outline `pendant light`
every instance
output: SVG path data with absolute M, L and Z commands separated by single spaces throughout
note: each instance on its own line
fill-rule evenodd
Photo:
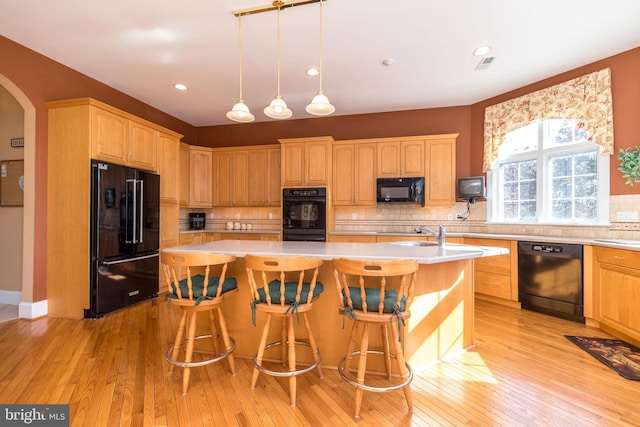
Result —
M 292 111 L 287 107 L 286 103 L 282 98 L 280 94 L 280 10 L 283 3 L 282 1 L 274 1 L 272 5 L 277 6 L 277 14 L 278 18 L 277 27 L 277 95 L 264 110 L 265 115 L 271 118 L 278 119 L 286 119 L 292 117 Z
M 243 60 L 242 37 L 242 29 L 241 16 L 238 16 L 239 48 L 239 68 L 240 94 L 238 102 L 234 105 L 232 109 L 225 114 L 227 118 L 234 121 L 245 123 L 254 121 L 255 117 L 249 110 L 248 106 L 244 103 L 242 94 L 243 70 Z
M 330 102 L 322 90 L 322 67 L 323 57 L 322 59 L 323 51 L 322 45 L 323 33 L 323 25 L 322 0 L 320 0 L 320 20 L 319 65 L 319 89 L 317 93 L 313 98 L 310 104 L 306 106 L 306 111 L 310 114 L 318 116 L 330 115 L 335 111 L 335 107 Z

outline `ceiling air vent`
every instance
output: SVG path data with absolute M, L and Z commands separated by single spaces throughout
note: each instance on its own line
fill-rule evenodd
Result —
M 488 69 L 490 65 L 496 57 L 483 57 L 478 64 L 475 69 L 477 71 L 484 70 Z

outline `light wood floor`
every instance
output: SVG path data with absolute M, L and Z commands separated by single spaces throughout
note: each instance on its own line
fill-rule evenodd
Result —
M 563 334 L 609 336 L 604 332 L 576 323 L 480 301 L 476 305 L 476 347 L 462 356 L 436 365 L 416 375 L 412 384 L 415 410 L 409 415 L 401 392 L 377 394 L 365 393 L 361 419 L 356 422 L 352 417 L 353 389 L 341 381 L 335 370 L 325 369 L 323 381 L 313 372 L 298 378 L 298 407 L 289 407 L 287 381 L 261 375 L 255 391 L 250 390 L 251 360 L 237 359 L 237 377 L 229 375 L 226 362 L 192 370 L 190 390 L 187 397 L 181 396 L 181 373 L 178 368 L 170 377 L 163 356 L 172 339 L 176 323 L 176 316 L 163 300 L 151 300 L 108 315 L 101 319 L 77 321 L 53 318 L 11 321 L 0 324 L 0 403 L 70 404 L 71 424 L 79 426 L 114 426 L 118 425 L 171 426 L 292 426 L 450 425 L 507 426 L 628 426 L 640 424 L 638 401 L 640 383 L 622 378 L 564 338 Z

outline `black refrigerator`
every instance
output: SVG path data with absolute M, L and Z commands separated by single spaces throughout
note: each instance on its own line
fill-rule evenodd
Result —
M 85 310 L 85 318 L 97 318 L 109 312 L 148 298 L 156 297 L 158 291 L 160 219 L 159 208 L 160 177 L 154 173 L 118 165 L 91 160 L 92 179 L 91 210 L 90 308 Z

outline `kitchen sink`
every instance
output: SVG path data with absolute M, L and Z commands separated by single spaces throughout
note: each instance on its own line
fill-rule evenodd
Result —
M 438 246 L 438 242 L 428 241 L 400 241 L 398 242 L 391 242 L 392 244 L 402 246 L 422 247 L 427 246 Z

